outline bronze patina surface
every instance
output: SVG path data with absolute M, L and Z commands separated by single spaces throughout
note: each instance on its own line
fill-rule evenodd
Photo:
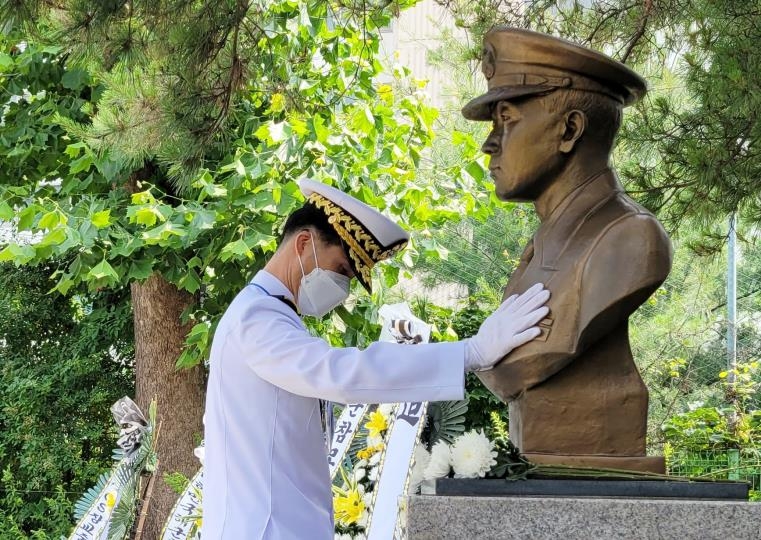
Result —
M 498 197 L 506 201 L 533 201 L 541 223 L 506 286 L 505 298 L 541 281 L 552 293 L 549 316 L 543 323 L 540 338 L 511 352 L 491 370 L 478 373 L 485 385 L 510 406 L 510 439 L 535 462 L 663 472 L 663 458 L 645 457 L 648 393 L 633 360 L 628 334 L 629 316 L 663 283 L 671 268 L 672 246 L 659 220 L 627 196 L 608 161 L 614 138 L 620 125 L 622 109 L 646 94 L 646 82 L 632 70 L 600 53 L 548 35 L 511 28 L 495 28 L 484 37 L 483 72 L 488 80 L 488 92 L 467 104 L 462 111 L 466 118 L 493 122 L 493 128 L 482 149 L 491 156 L 490 167 Z

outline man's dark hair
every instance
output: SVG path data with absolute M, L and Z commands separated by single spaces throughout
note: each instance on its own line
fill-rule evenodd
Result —
M 312 229 L 316 230 L 321 240 L 329 245 L 342 245 L 342 240 L 333 227 L 328 223 L 328 219 L 324 212 L 311 203 L 307 202 L 300 208 L 291 213 L 284 224 L 279 243 L 281 244 L 291 236 L 303 230 Z

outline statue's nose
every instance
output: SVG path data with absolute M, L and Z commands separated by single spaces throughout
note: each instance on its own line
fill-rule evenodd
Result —
M 496 133 L 496 130 L 492 130 L 492 131 L 486 139 L 481 148 L 482 152 L 489 155 L 493 155 L 498 153 L 500 147 L 498 142 L 499 140 Z

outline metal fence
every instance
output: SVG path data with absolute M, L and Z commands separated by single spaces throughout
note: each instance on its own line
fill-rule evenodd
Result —
M 668 474 L 685 477 L 713 479 L 739 480 L 748 482 L 752 491 L 761 495 L 761 449 L 755 448 L 745 448 L 741 449 L 733 449 L 694 451 L 693 452 L 678 450 L 666 455 Z

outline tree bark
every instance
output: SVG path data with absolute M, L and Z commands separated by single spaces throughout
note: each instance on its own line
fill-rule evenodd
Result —
M 162 479 L 165 472 L 180 472 L 190 478 L 200 466 L 192 451 L 202 435 L 202 421 L 205 385 L 203 366 L 197 366 L 191 369 L 175 371 L 175 363 L 182 350 L 190 325 L 182 325 L 180 319 L 181 312 L 194 302 L 192 295 L 178 289 L 157 273 L 141 283 L 133 282 L 131 288 L 134 318 L 135 346 L 136 402 L 147 416 L 150 403 L 154 398 L 157 402 L 157 425 L 160 429 L 157 445 L 158 464 L 156 483 L 149 505 L 143 536 L 145 540 L 157 539 L 177 496 Z

